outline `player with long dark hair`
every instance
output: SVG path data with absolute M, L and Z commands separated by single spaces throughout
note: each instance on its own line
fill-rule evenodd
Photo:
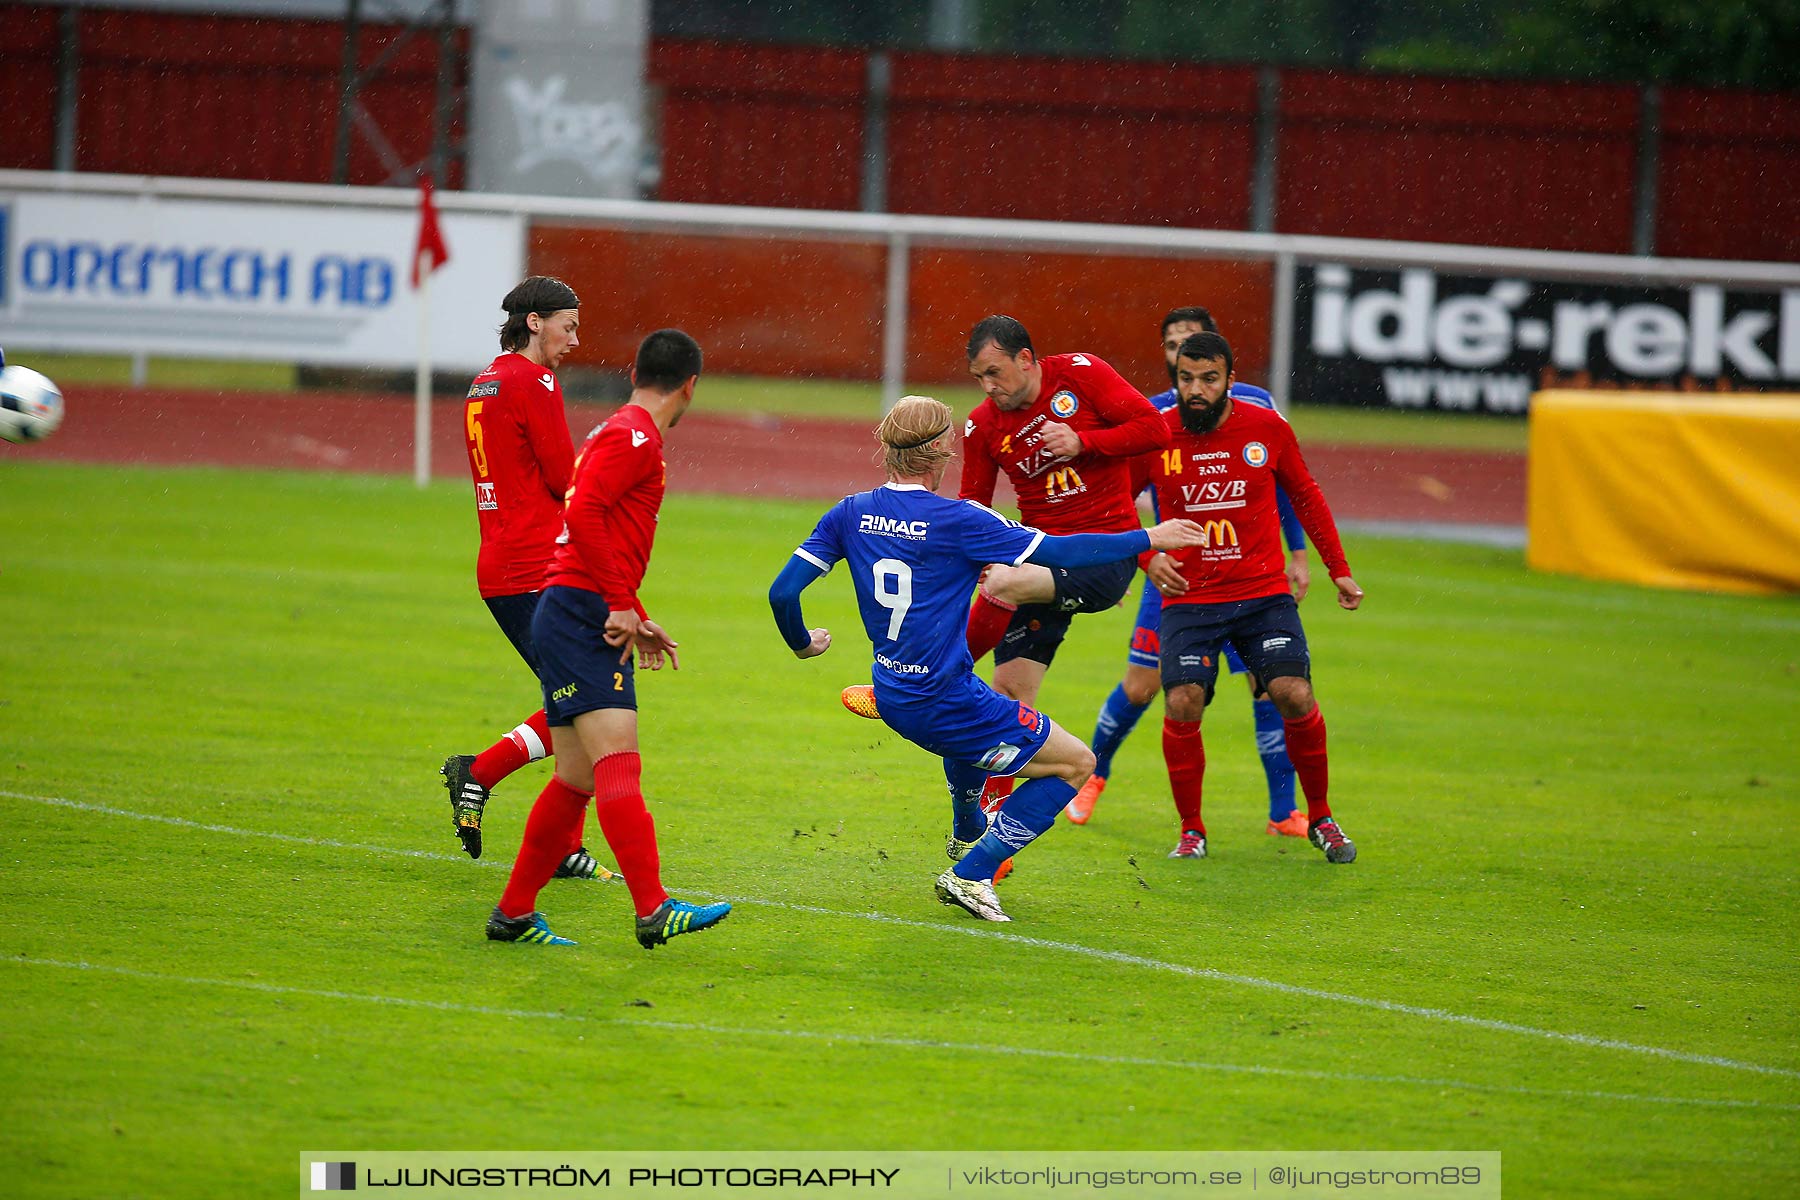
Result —
M 579 297 L 565 282 L 549 276 L 532 276 L 518 283 L 501 302 L 505 319 L 498 332 L 502 353 L 472 381 L 465 402 L 463 423 L 480 533 L 476 572 L 479 592 L 503 633 L 536 677 L 540 664 L 531 636 L 532 620 L 563 522 L 564 498 L 573 476 L 574 452 L 556 367 L 579 345 Z M 452 807 L 453 826 L 467 853 L 478 860 L 482 852 L 482 818 L 493 787 L 520 767 L 550 754 L 550 731 L 540 708 L 481 753 L 450 755 L 441 769 Z M 579 824 L 556 875 L 589 879 L 605 871 L 583 847 Z

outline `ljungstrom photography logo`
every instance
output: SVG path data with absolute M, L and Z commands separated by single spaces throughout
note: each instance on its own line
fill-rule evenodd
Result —
M 311 1162 L 311 1191 L 356 1190 L 356 1165 L 352 1162 Z

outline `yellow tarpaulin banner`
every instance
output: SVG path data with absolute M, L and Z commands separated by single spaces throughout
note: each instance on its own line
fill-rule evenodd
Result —
M 1759 594 L 1800 591 L 1800 396 L 1550 391 L 1535 394 L 1530 408 L 1527 564 L 1534 569 L 1666 587 Z

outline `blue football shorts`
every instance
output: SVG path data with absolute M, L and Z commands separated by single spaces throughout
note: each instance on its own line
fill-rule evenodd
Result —
M 1013 776 L 1032 760 L 1048 739 L 1053 725 L 1047 717 L 1029 706 L 1000 694 L 971 672 L 928 698 L 900 697 L 878 688 L 876 698 L 883 722 L 930 754 L 981 769 L 993 775 Z
M 604 629 L 610 609 L 604 597 L 595 592 L 564 586 L 552 586 L 543 590 L 532 625 L 532 639 L 541 660 L 540 676 L 548 725 L 569 726 L 580 713 L 611 708 L 636 709 L 634 655 L 604 643 Z

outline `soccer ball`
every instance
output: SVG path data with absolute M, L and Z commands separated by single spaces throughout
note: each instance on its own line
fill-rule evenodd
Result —
M 45 439 L 60 425 L 63 415 L 63 397 L 56 385 L 42 374 L 21 366 L 10 365 L 0 369 L 0 438 L 16 443 L 31 442 Z

